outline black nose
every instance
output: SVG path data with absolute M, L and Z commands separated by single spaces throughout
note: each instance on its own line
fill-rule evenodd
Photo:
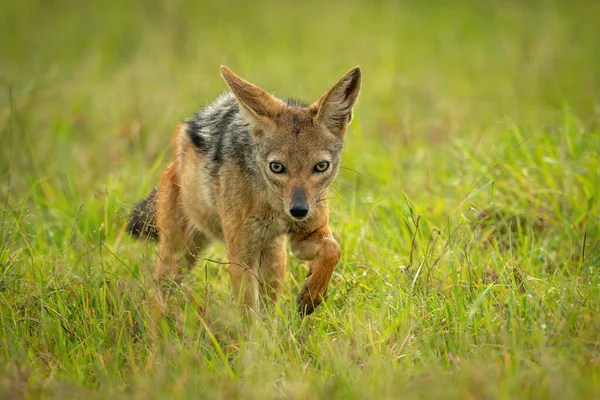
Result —
M 304 189 L 300 187 L 293 188 L 292 194 L 291 205 L 289 211 L 293 218 L 302 218 L 307 216 L 309 209 L 307 202 L 307 198 L 306 193 Z
M 292 204 L 289 210 L 291 215 L 295 218 L 301 218 L 305 217 L 308 214 L 309 208 L 307 204 L 300 203 L 302 204 Z

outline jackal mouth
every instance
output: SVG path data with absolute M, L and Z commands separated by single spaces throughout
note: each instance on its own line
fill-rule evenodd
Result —
M 293 221 L 297 222 L 301 222 L 306 221 L 309 217 L 309 215 L 307 215 L 304 217 L 295 217 L 290 215 Z

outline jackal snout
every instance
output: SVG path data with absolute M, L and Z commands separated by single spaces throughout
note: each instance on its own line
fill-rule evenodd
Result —
M 294 188 L 292 192 L 291 205 L 290 203 L 289 212 L 292 217 L 299 220 L 306 218 L 309 212 L 310 208 L 307 202 L 307 198 L 305 189 L 301 188 Z

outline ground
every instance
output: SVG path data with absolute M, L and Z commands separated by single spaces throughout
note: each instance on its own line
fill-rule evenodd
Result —
M 3 2 L 0 23 L 0 353 L 0 398 L 301 398 L 447 398 L 451 399 L 600 398 L 600 52 L 597 29 L 600 3 L 580 1 L 462 1 L 452 2 L 333 1 L 207 2 L 161 1 L 27 1 Z M 156 246 L 131 240 L 124 232 L 128 210 L 153 186 L 170 157 L 169 142 L 177 124 L 226 89 L 218 73 L 221 63 L 277 95 L 314 100 L 351 66 L 363 67 L 363 89 L 347 139 L 342 171 L 331 194 L 331 227 L 343 250 L 327 300 L 314 315 L 300 320 L 293 302 L 308 269 L 291 256 L 282 301 L 247 325 L 236 314 L 226 269 L 214 261 L 225 261 L 223 245 L 213 246 L 173 295 L 185 318 L 182 325 L 158 312 L 152 300 L 152 272 Z

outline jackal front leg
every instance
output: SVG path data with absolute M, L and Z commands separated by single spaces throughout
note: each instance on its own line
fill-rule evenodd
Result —
M 243 251 L 232 250 L 228 250 L 229 256 L 229 273 L 231 280 L 233 292 L 242 312 L 247 314 L 252 310 L 257 310 L 259 287 L 258 270 L 255 256 Z
M 229 273 L 231 280 L 233 292 L 242 312 L 247 313 L 251 310 L 257 310 L 259 287 L 259 276 L 258 265 L 260 250 L 259 244 L 256 239 L 254 231 L 247 223 L 230 220 L 223 224 L 225 239 L 229 261 Z
M 264 305 L 268 301 L 276 302 L 283 289 L 284 279 L 285 275 L 287 254 L 286 249 L 285 236 L 280 236 L 263 246 L 261 250 L 259 260 L 260 297 Z
M 297 296 L 297 304 L 298 310 L 302 316 L 311 314 L 318 305 L 322 302 L 327 290 L 331 276 L 340 258 L 341 250 L 339 245 L 330 233 L 328 226 L 325 225 L 304 237 L 300 235 L 295 235 L 291 237 L 291 245 L 293 253 L 300 259 L 305 260 L 312 260 L 305 285 Z

